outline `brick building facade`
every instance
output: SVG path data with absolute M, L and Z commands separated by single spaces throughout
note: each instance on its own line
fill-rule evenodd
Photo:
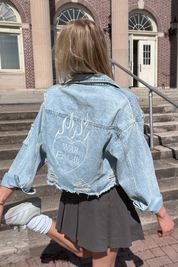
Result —
M 128 54 L 129 56 L 130 70 L 142 78 L 145 77 L 143 72 L 150 73 L 151 83 L 156 87 L 177 87 L 178 74 L 177 63 L 177 35 L 169 35 L 170 23 L 178 18 L 178 0 L 107 0 L 21 0 L 0 0 L 0 57 L 1 61 L 0 68 L 0 88 L 14 89 L 19 88 L 25 89 L 32 88 L 46 88 L 55 83 L 56 83 L 56 74 L 52 63 L 52 58 L 49 54 L 63 24 L 57 24 L 60 15 L 69 9 L 73 10 L 76 8 L 82 12 L 86 16 L 92 19 L 104 29 L 107 42 L 111 57 L 119 63 L 128 68 Z M 132 80 L 128 82 L 128 75 L 123 75 L 118 71 L 116 74 L 116 80 L 122 87 L 135 86 L 142 86 Z M 18 53 L 19 59 L 15 59 L 17 62 L 13 69 L 5 64 L 6 56 L 9 63 L 11 59 L 8 51 L 12 51 L 13 48 L 14 53 Z M 111 40 L 107 30 L 111 19 L 112 36 Z M 8 19 L 7 12 L 12 15 L 15 14 L 13 20 Z M 155 62 L 149 71 L 149 65 L 151 61 Z M 151 25 L 146 28 L 143 27 L 148 24 Z M 13 45 L 9 44 L 13 39 Z M 143 62 L 147 62 L 144 66 Z M 50 41 L 47 41 L 48 37 Z M 130 43 L 128 44 L 128 38 Z M 153 60 L 150 54 L 152 54 Z

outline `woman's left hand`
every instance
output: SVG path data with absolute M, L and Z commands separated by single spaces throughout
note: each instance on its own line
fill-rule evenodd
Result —
M 160 237 L 164 237 L 169 235 L 173 233 L 174 231 L 174 223 L 173 221 L 168 214 L 165 208 L 164 207 L 163 205 L 162 207 L 158 213 L 155 215 L 157 215 L 157 219 L 160 227 L 161 229 L 162 230 L 158 230 L 158 236 Z

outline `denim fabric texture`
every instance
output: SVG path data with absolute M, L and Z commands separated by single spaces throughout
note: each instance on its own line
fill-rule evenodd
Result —
M 143 211 L 147 210 L 157 213 L 163 205 L 162 196 L 159 189 L 155 173 L 151 154 L 143 133 L 144 116 L 139 106 L 137 97 L 133 94 L 120 88 L 113 80 L 106 76 L 88 74 L 76 76 L 71 80 L 64 84 L 53 86 L 46 91 L 44 97 L 44 101 L 27 137 L 23 143 L 22 147 L 9 170 L 4 176 L 1 185 L 11 188 L 15 187 L 19 188 L 28 194 L 34 194 L 36 190 L 32 187 L 37 170 L 47 162 L 48 169 L 47 180 L 48 184 L 53 185 L 70 192 L 83 193 L 90 195 L 99 195 L 116 185 L 120 184 L 133 202 L 136 207 Z

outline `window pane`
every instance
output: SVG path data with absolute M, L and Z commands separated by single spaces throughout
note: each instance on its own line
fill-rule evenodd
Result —
M 129 30 L 132 30 L 151 31 L 153 30 L 152 24 L 148 16 L 141 14 L 137 14 L 137 13 L 135 14 L 130 16 L 129 19 Z
M 146 65 L 150 65 L 151 63 L 150 59 L 151 53 L 151 46 L 149 45 L 143 45 L 143 64 Z
M 1 64 L 1 68 L 4 69 L 20 69 L 19 58 L 18 44 L 18 40 L 17 35 L 4 34 L 0 34 L 0 46 Z
M 11 21 L 16 22 L 17 20 L 16 16 L 15 15 L 13 10 L 7 5 L 3 3 L 0 3 L 0 21 Z
M 87 14 L 81 10 L 77 8 L 71 8 L 69 9 L 65 9 L 58 17 L 56 21 L 56 25 L 63 25 L 67 24 L 71 21 L 73 21 L 77 19 L 84 18 L 89 18 Z

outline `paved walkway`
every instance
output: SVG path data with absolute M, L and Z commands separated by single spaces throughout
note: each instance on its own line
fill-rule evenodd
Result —
M 159 238 L 156 234 L 150 235 L 145 236 L 145 240 L 141 241 L 136 241 L 130 249 L 120 250 L 118 253 L 117 259 L 115 267 L 178 267 L 178 227 L 174 233 L 170 236 L 163 238 Z M 22 262 L 14 263 L 3 265 L 0 267 L 37 267 L 41 266 L 46 267 L 92 267 L 91 259 L 81 259 L 66 250 L 57 252 L 57 254 L 44 254 L 40 257 L 35 257 Z

